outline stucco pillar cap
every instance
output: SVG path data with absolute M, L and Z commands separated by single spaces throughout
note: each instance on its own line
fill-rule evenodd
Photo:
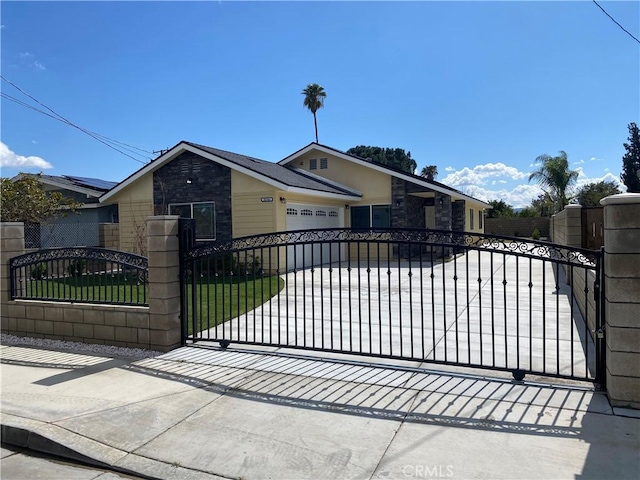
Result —
M 565 209 L 571 209 L 582 208 L 582 205 L 578 204 L 570 204 L 565 206 Z
M 606 197 L 600 200 L 600 204 L 604 206 L 611 205 L 634 204 L 640 204 L 640 193 L 623 193 Z
M 150 216 L 146 218 L 147 221 L 166 220 L 173 220 L 178 219 L 181 217 L 178 215 L 160 215 L 158 216 Z

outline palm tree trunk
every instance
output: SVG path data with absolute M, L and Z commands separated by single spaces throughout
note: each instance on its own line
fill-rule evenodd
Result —
M 317 113 L 313 112 L 314 117 L 315 135 L 316 139 L 316 143 L 318 143 L 318 132 L 317 123 L 316 114 Z

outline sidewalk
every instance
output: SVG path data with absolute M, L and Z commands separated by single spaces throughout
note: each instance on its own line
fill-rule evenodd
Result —
M 605 395 L 583 388 L 512 383 L 509 379 L 490 379 L 469 376 L 428 365 L 422 370 L 387 368 L 381 363 L 355 363 L 292 355 L 185 347 L 153 359 L 135 361 L 6 345 L 1 347 L 2 425 L 3 441 L 149 478 L 186 479 L 226 478 L 259 479 L 563 478 L 636 479 L 640 468 L 640 419 L 613 414 Z

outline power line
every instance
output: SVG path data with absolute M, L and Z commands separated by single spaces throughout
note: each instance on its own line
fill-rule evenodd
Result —
M 2 93 L 2 97 L 50 117 L 62 122 L 79 130 L 110 148 L 126 156 L 139 163 L 146 164 L 146 162 L 138 159 L 119 149 L 127 150 L 137 155 L 142 156 L 147 160 L 151 159 L 122 146 L 117 148 L 111 144 L 113 143 L 136 149 L 153 155 L 153 153 L 125 143 L 110 138 L 95 132 L 86 129 L 72 122 L 55 111 L 22 89 L 2 75 L 0 75 L 0 78 L 37 103 L 48 110 L 50 114 L 6 94 Z
M 640 44 L 640 40 L 637 38 L 627 30 L 619 23 L 601 6 L 600 6 L 596 0 L 592 0 L 594 4 L 600 8 L 604 14 L 608 16 L 613 22 L 637 42 Z
M 70 126 L 75 126 L 61 118 L 55 116 L 35 107 L 12 96 L 2 92 L 0 92 L 0 97 L 4 98 L 15 103 L 24 107 L 35 111 L 56 120 L 66 124 Z M 134 146 L 130 146 L 132 148 L 127 148 L 129 145 L 125 143 L 109 138 L 95 132 L 87 131 L 94 135 L 106 139 L 117 144 L 126 145 L 121 148 L 130 152 L 135 155 L 145 158 L 145 160 L 150 160 L 150 158 L 144 155 L 131 149 L 135 149 L 152 154 L 156 152 L 149 152 Z

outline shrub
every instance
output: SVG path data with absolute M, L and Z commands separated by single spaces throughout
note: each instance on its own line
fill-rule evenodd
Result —
M 71 277 L 77 277 L 82 275 L 85 268 L 86 262 L 80 259 L 75 260 L 71 260 L 67 268 L 67 271 Z
M 532 233 L 532 239 L 537 240 L 539 240 L 541 235 L 540 231 L 536 228 Z
M 42 262 L 40 263 L 35 265 L 31 268 L 30 273 L 30 277 L 35 280 L 39 280 L 44 278 L 47 274 L 47 268 L 46 263 Z

